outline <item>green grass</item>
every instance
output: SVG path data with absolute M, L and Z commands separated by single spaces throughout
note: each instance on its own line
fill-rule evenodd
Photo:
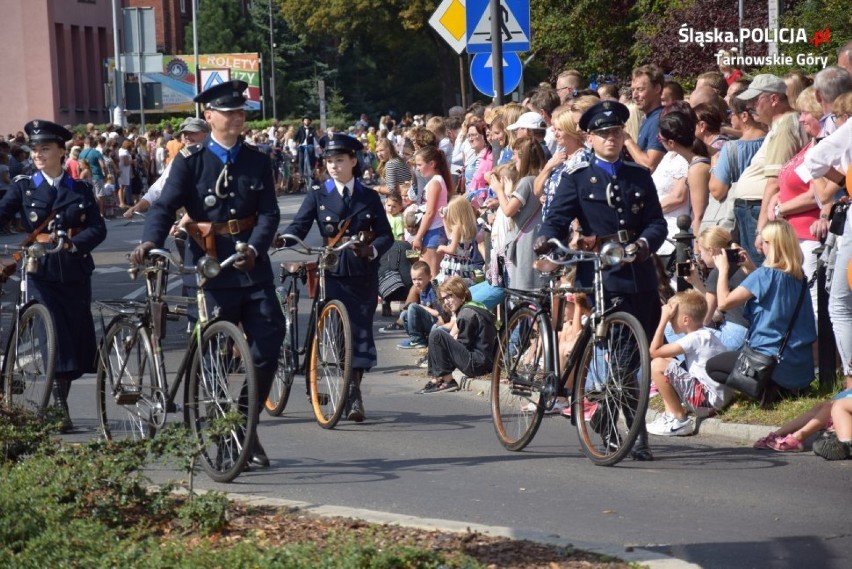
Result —
M 829 399 L 845 386 L 844 378 L 839 375 L 829 387 L 822 387 L 818 380 L 814 380 L 803 395 L 798 398 L 781 400 L 764 409 L 760 407 L 759 403 L 739 393 L 730 405 L 717 413 L 716 417 L 724 422 L 771 426 L 779 426 L 809 410 L 815 405 Z M 649 408 L 660 412 L 664 410 L 663 400 L 658 396 L 651 400 Z

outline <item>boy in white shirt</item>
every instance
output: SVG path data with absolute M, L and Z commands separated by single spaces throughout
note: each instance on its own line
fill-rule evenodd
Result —
M 726 350 L 724 344 L 703 323 L 708 308 L 704 295 L 693 289 L 676 294 L 662 309 L 661 319 L 650 345 L 651 365 L 651 378 L 665 404 L 665 413 L 646 426 L 650 434 L 665 436 L 684 436 L 693 434 L 695 426 L 693 419 L 687 415 L 687 409 L 692 411 L 723 408 L 733 395 L 732 391 L 709 377 L 705 368 L 708 359 Z M 674 331 L 686 335 L 673 343 L 665 344 L 665 327 L 670 322 Z M 685 369 L 675 358 L 681 354 L 685 355 Z

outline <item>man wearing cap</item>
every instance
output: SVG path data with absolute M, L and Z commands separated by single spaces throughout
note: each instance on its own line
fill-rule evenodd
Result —
M 790 105 L 787 99 L 785 82 L 779 77 L 769 74 L 762 74 L 755 77 L 748 89 L 738 95 L 737 99 L 748 102 L 750 111 L 756 120 L 770 127 L 760 147 L 728 196 L 734 198 L 734 215 L 741 243 L 757 266 L 765 260 L 761 248 L 760 231 L 768 219 L 767 205 L 779 190 L 778 176 L 781 169 L 808 141 L 809 137 L 798 120 L 798 115 Z
M 584 112 L 579 121 L 580 129 L 589 133 L 594 153 L 563 174 L 534 246 L 536 253 L 542 254 L 552 250 L 549 238 L 556 238 L 567 244 L 571 225 L 577 219 L 582 236 L 596 237 L 599 242 L 615 241 L 636 249 L 636 261 L 603 270 L 603 282 L 607 303 L 616 297 L 622 299 L 619 308 L 639 318 L 647 337 L 652 337 L 659 320 L 661 309 L 657 293 L 658 281 L 656 269 L 650 254 L 661 246 L 667 236 L 667 227 L 651 175 L 646 168 L 621 158 L 625 137 L 623 126 L 629 117 L 627 106 L 615 101 L 601 101 Z M 647 434 L 643 428 L 633 450 L 633 457 L 639 460 L 653 460 L 647 444 Z M 581 286 L 593 286 L 593 267 L 588 263 L 580 263 L 577 272 L 577 279 Z
M 73 428 L 68 411 L 67 398 L 71 382 L 84 374 L 96 372 L 96 348 L 95 331 L 91 311 L 91 276 L 95 266 L 90 252 L 106 238 L 107 231 L 91 186 L 86 182 L 72 179 L 61 166 L 66 144 L 74 135 L 63 127 L 48 121 L 34 120 L 25 125 L 36 171 L 32 176 L 18 176 L 0 202 L 0 227 L 19 214 L 25 232 L 29 234 L 22 245 L 51 242 L 55 231 L 64 230 L 68 236 L 64 250 L 39 259 L 37 272 L 29 274 L 28 293 L 51 312 L 57 336 L 57 354 L 53 388 L 54 401 L 64 414 L 62 432 L 68 432 Z
M 284 335 L 283 316 L 276 300 L 271 262 L 267 254 L 280 219 L 269 158 L 241 139 L 245 118 L 243 93 L 247 88 L 245 81 L 230 81 L 210 88 L 195 97 L 194 101 L 205 105 L 204 116 L 212 133 L 200 143 L 184 147 L 173 162 L 160 197 L 150 209 L 143 231 L 142 242 L 131 255 L 131 261 L 140 265 L 149 250 L 162 245 L 173 224 L 177 210 L 183 206 L 191 220 L 185 227 L 192 238 L 187 247 L 188 261 L 194 265 L 205 253 L 222 260 L 235 253 L 238 241 L 249 244 L 244 257 L 210 281 L 207 287 L 209 305 L 217 307 L 222 318 L 242 325 L 249 343 L 257 377 L 259 409 L 263 408 L 277 368 L 278 358 Z M 252 451 L 251 465 L 264 468 L 270 465 L 259 440 L 250 442 Z M 200 230 L 195 223 L 210 222 L 215 247 L 209 247 L 206 239 L 197 238 Z
M 181 146 L 188 146 L 201 143 L 207 136 L 210 132 L 210 127 L 206 121 L 202 119 L 193 117 L 188 117 L 181 124 L 176 137 L 182 144 Z M 147 211 L 150 206 L 158 200 L 171 170 L 172 162 L 169 162 L 166 166 L 159 178 L 151 185 L 146 193 L 132 206 L 124 212 L 123 216 L 128 219 L 132 218 L 134 214 Z
M 309 191 L 291 224 L 282 232 L 304 239 L 316 223 L 325 242 L 343 242 L 363 231 L 372 234 L 371 243 L 358 243 L 355 247 L 342 251 L 336 267 L 326 271 L 326 298 L 341 300 L 346 307 L 351 323 L 353 344 L 352 357 L 353 376 L 350 384 L 344 416 L 350 421 L 361 422 L 366 418 L 360 387 L 364 372 L 377 365 L 377 354 L 373 338 L 373 320 L 377 305 L 379 259 L 393 244 L 393 235 L 379 195 L 361 184 L 357 153 L 363 150 L 363 145 L 356 138 L 336 132 L 329 140 L 324 153 L 330 179 Z
M 515 123 L 510 124 L 506 130 L 515 131 L 517 139 L 528 137 L 540 143 L 543 149 L 546 161 L 552 159 L 552 154 L 544 142 L 547 126 L 545 121 L 541 114 L 530 111 L 522 114 Z

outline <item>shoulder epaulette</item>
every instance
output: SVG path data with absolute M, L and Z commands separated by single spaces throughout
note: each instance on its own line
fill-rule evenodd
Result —
M 19 181 L 26 180 L 30 180 L 32 176 L 23 174 L 18 174 L 20 175 L 15 176 L 13 180 L 15 183 Z
M 203 148 L 203 144 L 194 144 L 188 145 L 184 147 L 178 152 L 186 158 L 198 152 Z
M 590 161 L 582 160 L 574 164 L 573 164 L 571 168 L 566 170 L 563 174 L 565 175 L 574 173 L 590 166 Z
M 638 168 L 643 169 L 650 172 L 650 169 L 640 164 L 633 161 L 629 161 L 625 160 L 622 165 L 626 166 Z

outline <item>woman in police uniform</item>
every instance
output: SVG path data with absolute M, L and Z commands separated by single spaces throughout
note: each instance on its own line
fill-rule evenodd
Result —
M 33 298 L 47 307 L 53 317 L 58 339 L 58 350 L 53 389 L 54 400 L 64 413 L 62 432 L 69 432 L 73 427 L 68 413 L 67 398 L 71 381 L 95 370 L 96 350 L 95 330 L 91 310 L 91 276 L 95 266 L 90 252 L 105 239 L 107 231 L 90 183 L 72 179 L 63 169 L 65 143 L 73 137 L 72 133 L 61 126 L 48 121 L 32 120 L 25 127 L 37 172 L 31 176 L 18 176 L 0 203 L 0 227 L 19 214 L 25 232 L 30 234 L 41 227 L 40 233 L 32 239 L 46 242 L 54 231 L 63 230 L 68 233 L 65 250 L 41 259 L 37 273 L 30 275 L 29 291 Z
M 346 419 L 361 423 L 365 417 L 360 388 L 363 373 L 377 364 L 376 350 L 373 338 L 373 320 L 377 305 L 379 259 L 393 244 L 393 236 L 381 200 L 376 192 L 364 188 L 360 181 L 360 168 L 356 155 L 364 147 L 358 140 L 345 134 L 335 133 L 326 147 L 324 154 L 329 180 L 309 192 L 291 224 L 282 232 L 304 239 L 316 220 L 322 237 L 326 240 L 333 238 L 342 231 L 341 241 L 362 231 L 373 233 L 373 242 L 360 244 L 341 253 L 337 266 L 326 274 L 326 298 L 341 300 L 346 307 L 351 321 L 353 342 L 353 375 L 347 402 Z

